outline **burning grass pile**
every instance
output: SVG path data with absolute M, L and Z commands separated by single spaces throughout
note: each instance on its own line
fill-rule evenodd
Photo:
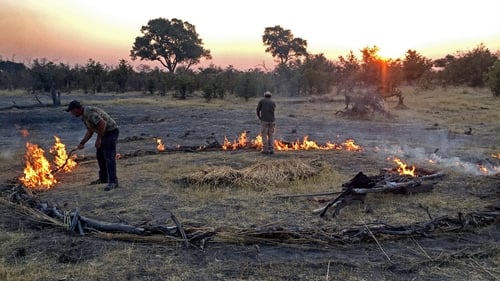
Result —
M 285 182 L 309 178 L 318 174 L 321 171 L 310 163 L 306 163 L 300 160 L 292 159 L 278 160 L 271 160 L 261 161 L 239 170 L 228 166 L 215 166 L 193 173 L 182 178 L 181 181 L 187 184 L 209 186 L 210 188 L 225 187 L 235 187 L 249 186 L 256 187 L 271 186 Z

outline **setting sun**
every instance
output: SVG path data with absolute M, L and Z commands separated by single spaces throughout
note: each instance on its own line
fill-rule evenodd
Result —
M 245 69 L 264 64 L 270 66 L 274 64 L 272 56 L 264 51 L 262 36 L 265 28 L 277 25 L 292 31 L 294 36 L 306 40 L 309 53 L 321 54 L 333 60 L 352 51 L 359 56 L 359 50 L 365 47 L 379 46 L 379 56 L 386 59 L 403 58 L 407 50 L 411 49 L 431 58 L 439 58 L 460 50 L 469 50 L 482 43 L 492 50 L 500 49 L 500 27 L 497 13 L 500 9 L 500 1 L 478 0 L 472 5 L 461 5 L 453 1 L 434 1 L 426 0 L 410 4 L 398 1 L 377 2 L 360 0 L 329 3 L 324 1 L 312 0 L 305 6 L 283 5 L 282 1 L 270 1 L 256 0 L 242 10 L 227 0 L 210 3 L 204 1 L 190 0 L 172 3 L 145 0 L 133 5 L 115 1 L 80 0 L 66 1 L 49 0 L 43 1 L 28 0 L 24 1 L 2 0 L 0 14 L 3 23 L 0 27 L 0 57 L 28 63 L 37 57 L 65 63 L 82 64 L 90 58 L 108 64 L 116 65 L 120 59 L 130 60 L 130 50 L 135 38 L 140 35 L 140 28 L 151 19 L 160 17 L 169 19 L 176 18 L 193 24 L 205 47 L 212 52 L 212 60 L 200 62 L 205 65 L 212 63 L 224 67 L 230 65 Z

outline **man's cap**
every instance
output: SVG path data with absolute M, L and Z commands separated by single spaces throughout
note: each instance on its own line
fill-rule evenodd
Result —
M 70 102 L 67 109 L 64 111 L 69 112 L 73 109 L 77 108 L 81 108 L 81 103 L 79 102 L 80 101 L 74 100 Z
M 273 94 L 269 91 L 266 91 L 264 94 L 265 97 L 271 97 L 272 95 Z

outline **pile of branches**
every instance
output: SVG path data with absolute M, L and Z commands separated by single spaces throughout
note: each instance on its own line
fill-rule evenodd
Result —
M 443 173 L 436 173 L 422 169 L 416 171 L 416 176 L 405 175 L 401 175 L 395 170 L 385 169 L 378 175 L 372 176 L 368 176 L 360 172 L 350 180 L 342 185 L 342 192 L 334 199 L 324 206 L 313 211 L 314 214 L 319 213 L 322 218 L 330 207 L 334 209 L 332 216 L 334 217 L 339 214 L 341 209 L 354 202 L 360 202 L 364 204 L 365 198 L 368 193 L 376 193 L 380 192 L 404 194 L 410 194 L 433 191 L 433 183 L 423 183 L 424 180 L 440 178 L 446 175 Z
M 45 202 L 40 201 L 34 192 L 20 184 L 12 184 L 11 186 L 2 188 L 2 197 L 0 197 L 0 204 L 6 205 L 13 208 L 18 212 L 29 216 L 36 221 L 53 224 L 66 229 L 70 234 L 79 235 L 91 234 L 101 238 L 123 240 L 138 241 L 155 241 L 161 243 L 173 242 L 177 243 L 182 242 L 187 248 L 191 245 L 197 245 L 200 247 L 205 244 L 206 240 L 215 234 L 212 229 L 185 228 L 172 212 L 168 211 L 172 222 L 171 226 L 163 225 L 137 226 L 132 225 L 121 222 L 115 223 L 102 221 L 82 215 L 78 209 L 70 211 L 61 210 L 58 206 Z
M 323 246 L 370 241 L 376 241 L 383 238 L 426 236 L 434 232 L 455 232 L 498 223 L 500 216 L 499 208 L 488 211 L 481 211 L 465 214 L 459 213 L 456 217 L 448 216 L 442 216 L 428 221 L 405 225 L 391 225 L 380 222 L 355 226 L 340 230 L 332 229 L 328 227 L 311 229 L 300 226 L 280 226 L 275 223 L 243 229 L 227 226 L 215 228 L 211 227 L 194 227 L 183 225 L 171 212 L 172 225 L 135 226 L 123 223 L 111 223 L 89 218 L 81 214 L 78 209 L 71 211 L 64 211 L 55 206 L 37 199 L 35 195 L 26 188 L 18 184 L 3 186 L 1 190 L 0 204 L 15 212 L 8 212 L 28 216 L 31 221 L 54 225 L 63 228 L 73 235 L 90 235 L 102 239 L 159 244 L 177 244 L 181 243 L 187 248 L 192 247 L 205 250 L 209 243 L 274 245 L 319 245 Z
M 346 95 L 345 98 L 346 108 L 342 111 L 337 111 L 336 114 L 345 117 L 357 117 L 366 118 L 373 115 L 377 113 L 388 119 L 392 119 L 394 118 L 388 110 L 387 110 L 384 99 L 381 95 L 371 92 L 357 95 Z

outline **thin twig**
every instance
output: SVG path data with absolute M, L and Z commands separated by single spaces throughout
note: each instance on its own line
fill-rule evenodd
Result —
M 500 277 L 496 276 L 489 271 L 483 266 L 480 264 L 475 260 L 471 258 L 469 258 L 469 259 L 485 272 L 491 276 L 495 280 L 499 280 L 499 278 Z
M 419 248 L 428 259 L 432 261 L 433 260 L 432 258 L 418 242 L 412 237 L 412 240 L 416 243 Z
M 296 194 L 291 194 L 277 195 L 274 197 L 279 198 L 284 198 L 303 197 L 309 197 L 320 196 L 333 195 L 342 193 L 342 191 L 338 191 L 340 192 L 332 192 L 314 193 Z
M 366 224 L 364 225 L 367 230 L 373 239 L 374 239 L 378 246 L 381 250 L 382 252 L 390 263 L 393 264 L 393 262 L 384 250 L 380 243 L 379 242 L 371 231 Z
M 330 261 L 328 261 L 327 270 L 327 272 L 325 280 L 328 281 L 329 279 L 329 275 L 330 265 Z

